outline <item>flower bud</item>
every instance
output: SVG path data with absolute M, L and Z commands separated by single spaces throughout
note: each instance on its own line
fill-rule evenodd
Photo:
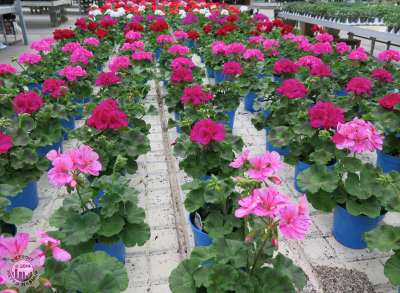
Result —
M 272 238 L 271 243 L 274 247 L 278 247 L 278 240 L 277 239 L 273 239 Z

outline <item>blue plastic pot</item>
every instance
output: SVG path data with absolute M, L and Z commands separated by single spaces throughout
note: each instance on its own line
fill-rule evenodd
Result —
M 154 53 L 156 60 L 157 61 L 159 61 L 160 60 L 162 48 L 156 48 L 154 52 Z
M 203 175 L 205 176 L 201 176 L 200 179 L 200 180 L 205 181 L 207 181 L 211 179 L 211 176 L 207 175 Z
M 96 207 L 101 207 L 100 200 L 104 195 L 104 191 L 102 189 L 94 199 L 94 204 L 95 202 Z
M 48 152 L 52 150 L 56 150 L 62 152 L 63 147 L 62 146 L 62 140 L 60 139 L 59 141 L 53 144 L 38 148 L 37 152 L 39 156 L 43 156 L 42 157 L 46 156 Z
M 36 90 L 41 91 L 42 89 L 42 83 L 29 83 L 27 86 L 29 91 Z
M 347 91 L 344 89 L 342 89 L 335 92 L 336 97 L 337 96 L 347 96 Z
M 337 241 L 346 247 L 356 249 L 363 249 L 367 247 L 367 243 L 364 241 L 363 236 L 366 232 L 373 230 L 383 219 L 384 215 L 375 218 L 371 218 L 363 215 L 358 216 L 354 216 L 347 212 L 347 210 L 339 206 L 334 209 L 333 228 L 332 233 Z
M 207 233 L 204 232 L 199 229 L 193 224 L 190 216 L 189 215 L 189 220 L 193 234 L 194 238 L 194 242 L 196 247 L 203 246 L 209 246 L 212 244 L 212 240 Z
M 254 104 L 256 97 L 256 93 L 250 91 L 245 97 L 244 102 L 244 106 L 245 110 L 252 113 L 255 112 L 254 108 Z
M 93 250 L 96 251 L 102 251 L 106 253 L 110 256 L 115 258 L 122 263 L 125 263 L 126 251 L 124 243 L 120 240 L 120 241 L 113 243 L 108 243 L 96 242 L 94 245 Z
M 228 120 L 223 122 L 225 123 L 224 124 L 228 127 L 232 129 L 233 129 L 235 116 L 235 111 L 237 110 L 232 110 L 234 111 L 228 111 L 224 113 L 228 116 Z
M 271 144 L 268 140 L 268 134 L 270 130 L 269 128 L 265 128 L 266 134 L 266 150 L 269 151 L 274 151 L 278 153 L 282 156 L 286 156 L 289 155 L 290 150 L 289 147 L 277 147 Z
M 196 42 L 194 40 L 190 39 L 189 39 L 185 41 L 186 46 L 190 48 L 190 49 L 194 49 L 196 46 Z
M 97 72 L 102 72 L 104 67 L 103 64 L 97 64 L 96 68 Z
M 175 121 L 179 123 L 180 121 L 180 113 L 178 112 L 174 112 L 174 115 Z M 176 130 L 179 135 L 181 133 L 181 129 L 179 125 L 177 123 L 176 128 Z
M 223 72 L 220 70 L 215 70 L 214 73 L 215 82 L 217 83 L 221 83 L 225 80 L 225 76 Z
M 377 160 L 376 165 L 383 170 L 383 172 L 387 173 L 391 171 L 395 171 L 400 172 L 400 157 L 388 155 L 383 152 L 378 150 L 377 153 Z
M 207 74 L 209 78 L 215 78 L 215 72 L 212 68 L 208 67 L 207 68 Z
M 33 210 L 37 208 L 39 199 L 38 198 L 37 183 L 32 181 L 27 184 L 27 185 L 22 191 L 17 194 L 18 195 L 8 197 L 11 203 L 10 204 L 7 208 L 7 211 L 9 211 L 13 209 L 13 208 L 22 207 L 28 208 Z
M 64 129 L 71 130 L 75 129 L 75 119 L 71 117 L 72 118 L 66 119 L 60 119 L 61 125 Z M 63 139 L 66 140 L 68 139 L 68 133 L 67 131 L 63 131 Z
M 282 79 L 281 80 L 281 76 L 277 75 L 273 75 L 273 81 L 276 83 L 281 83 Z
M 90 102 L 91 98 L 89 97 L 85 97 L 83 98 L 75 98 L 74 101 L 75 102 L 81 105 L 78 110 L 78 114 L 74 117 L 75 120 L 79 120 L 83 118 L 83 105 Z

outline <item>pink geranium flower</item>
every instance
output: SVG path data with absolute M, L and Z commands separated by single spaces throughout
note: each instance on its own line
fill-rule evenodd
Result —
M 216 122 L 211 119 L 203 119 L 196 122 L 191 129 L 190 137 L 190 141 L 198 143 L 202 145 L 207 145 L 213 141 L 219 142 L 225 140 L 225 128 L 223 123 Z
M 183 56 L 189 53 L 190 51 L 188 47 L 182 45 L 176 44 L 174 45 L 173 45 L 168 49 L 168 53 L 172 54 L 173 55 L 179 55 Z
M 249 159 L 250 167 L 251 168 L 247 171 L 247 175 L 251 178 L 258 181 L 264 181 L 270 177 L 282 167 L 282 162 L 280 156 L 277 152 L 273 151 L 274 152 L 267 152 L 262 155 L 253 157 Z
M 186 57 L 178 57 L 174 59 L 173 59 L 171 63 L 171 68 L 174 70 L 180 67 L 192 68 L 196 66 L 195 65 L 192 61 L 192 60 Z
M 392 83 L 394 80 L 392 75 L 390 72 L 383 68 L 375 68 L 371 73 L 371 77 L 375 79 L 376 80 L 383 82 Z
M 211 45 L 212 54 L 215 55 L 225 54 L 226 46 L 224 42 L 222 41 L 214 41 Z
M 336 145 L 337 149 L 347 149 L 355 153 L 362 153 L 368 151 L 382 150 L 383 141 L 383 137 L 377 131 L 372 123 L 363 120 L 356 117 L 352 121 L 345 123 L 338 123 L 336 133 L 333 135 L 332 140 Z
M 67 80 L 72 81 L 78 80 L 77 79 L 77 78 L 86 76 L 87 74 L 86 70 L 85 70 L 80 66 L 65 66 L 64 68 L 58 71 L 58 72 L 60 76 L 64 76 Z
M 68 262 L 71 258 L 71 255 L 65 250 L 59 247 L 61 243 L 60 240 L 58 240 L 54 238 L 49 236 L 46 232 L 39 230 L 36 234 L 41 244 L 46 246 L 46 248 L 50 249 L 54 258 L 58 261 L 64 262 Z M 45 256 L 44 252 L 42 256 Z
M 282 85 L 276 89 L 276 92 L 290 99 L 302 98 L 306 96 L 308 92 L 308 91 L 304 84 L 299 81 L 296 79 L 288 79 L 283 81 Z
M 308 112 L 310 123 L 313 128 L 322 128 L 326 129 L 335 128 L 339 122 L 342 123 L 344 122 L 344 110 L 334 104 L 335 103 L 329 102 L 317 101 L 317 103 L 308 110 Z
M 158 36 L 156 40 L 157 44 L 161 44 L 159 45 L 171 43 L 175 40 L 174 39 L 171 35 L 169 35 L 162 34 Z
M 323 64 L 323 61 L 319 58 L 311 55 L 307 55 L 307 56 L 300 57 L 296 63 L 298 65 L 306 68 L 310 70 L 315 66 L 318 65 Z
M 228 55 L 238 54 L 242 54 L 245 52 L 246 48 L 243 43 L 238 42 L 234 42 L 234 43 L 229 44 L 225 46 L 225 54 Z
M 94 57 L 93 53 L 87 49 L 80 47 L 74 50 L 70 57 L 70 61 L 72 64 L 81 63 L 86 65 L 87 63 L 88 65 L 89 59 L 90 59 Z
M 60 187 L 67 185 L 72 187 L 76 186 L 76 181 L 75 181 L 72 173 L 74 170 L 74 164 L 70 156 L 66 154 L 60 155 L 53 153 L 57 151 L 51 151 L 47 154 L 47 158 L 52 161 L 52 168 L 48 172 L 48 176 L 49 182 L 55 186 Z
M 85 38 L 83 42 L 86 45 L 92 46 L 94 47 L 98 47 L 100 44 L 100 40 L 94 37 L 87 37 L 89 38 Z
M 394 61 L 400 61 L 400 51 L 391 49 L 389 49 L 383 51 L 378 54 L 378 59 L 381 61 L 387 62 Z
M 309 229 L 311 225 L 312 221 L 307 207 L 307 200 L 304 195 L 299 201 L 299 205 L 288 204 L 279 211 L 279 230 L 283 235 L 286 239 L 293 240 L 302 240 Z
M 121 70 L 122 69 L 128 69 L 131 65 L 130 58 L 127 56 L 114 56 L 110 61 L 108 66 L 111 72 L 117 72 Z
M 16 72 L 16 68 L 9 64 L 0 64 L 0 76 L 8 74 L 15 74 Z
M 214 95 L 210 92 L 205 92 L 201 86 L 196 84 L 197 85 L 190 86 L 185 88 L 181 97 L 180 100 L 183 104 L 187 104 L 190 103 L 194 106 L 198 106 L 198 105 L 206 103 L 212 100 Z
M 153 53 L 151 52 L 141 51 L 137 51 L 132 54 L 132 58 L 133 60 L 142 61 L 152 61 L 153 59 Z
M 285 58 L 279 59 L 281 60 L 276 61 L 273 67 L 273 70 L 275 74 L 293 74 L 297 73 L 299 66 L 294 62 L 289 59 Z
M 67 53 L 71 53 L 75 51 L 76 49 L 81 47 L 81 44 L 78 42 L 69 42 L 65 44 L 62 49 L 62 52 Z
M 258 205 L 253 209 L 252 214 L 262 217 L 276 218 L 278 216 L 280 208 L 287 204 L 289 201 L 288 197 L 282 194 L 273 187 L 269 187 L 265 188 L 253 189 L 253 195 L 258 196 Z
M 332 74 L 332 72 L 329 66 L 323 63 L 319 64 L 315 64 L 311 69 L 310 73 L 312 76 L 323 77 L 330 77 Z
M 122 78 L 118 76 L 116 72 L 102 72 L 98 74 L 98 75 L 95 82 L 96 86 L 110 86 L 118 83 L 121 82 Z
M 238 201 L 240 208 L 236 209 L 235 212 L 235 217 L 239 218 L 243 218 L 253 213 L 253 210 L 257 207 L 259 203 L 259 199 L 258 196 L 253 193 L 248 196 L 243 198 L 242 198 Z
M 82 144 L 79 148 L 70 150 L 68 153 L 72 160 L 76 169 L 83 173 L 92 175 L 94 176 L 98 176 L 100 171 L 101 171 L 102 167 L 101 163 L 99 161 L 99 156 L 90 146 Z
M 397 105 L 400 104 L 400 93 L 391 93 L 389 94 L 388 94 L 383 97 L 378 101 L 381 107 L 391 110 Z
M 328 33 L 320 33 L 316 36 L 316 40 L 319 42 L 329 42 L 329 43 L 333 41 L 333 39 L 334 39 L 332 35 Z
M 21 64 L 31 64 L 31 65 L 39 63 L 42 59 L 41 55 L 33 53 L 25 52 L 20 55 L 17 61 Z
M 363 61 L 368 61 L 368 55 L 362 47 L 360 47 L 350 52 L 349 56 L 348 54 L 348 59 L 352 60 Z
M 133 31 L 131 30 L 125 33 L 125 39 L 127 42 L 131 42 L 138 41 L 142 38 L 142 34 L 139 32 Z
M 264 61 L 264 54 L 258 49 L 247 49 L 243 54 L 243 58 L 246 60 L 253 59 L 259 61 Z
M 237 169 L 241 167 L 246 163 L 249 158 L 250 150 L 246 149 L 229 164 L 230 167 Z
M 24 113 L 31 114 L 38 111 L 43 105 L 44 104 L 43 99 L 42 97 L 38 95 L 35 91 L 29 91 L 27 92 L 23 92 L 14 97 L 13 101 L 12 102 L 13 109 L 15 113 L 20 114 Z
M 319 42 L 315 44 L 314 44 L 311 49 L 312 52 L 317 55 L 323 55 L 330 54 L 334 51 L 333 50 L 331 43 L 327 42 Z
M 52 97 L 57 99 L 58 98 L 65 95 L 65 94 L 68 89 L 64 80 L 57 79 L 53 78 L 48 78 L 43 82 L 42 91 L 44 94 L 48 94 Z
M 347 92 L 351 92 L 355 94 L 356 95 L 371 95 L 372 93 L 373 84 L 372 81 L 367 78 L 363 77 L 354 77 L 347 83 L 346 90 Z
M 8 237 L 1 235 L 0 236 L 0 254 L 2 258 L 8 258 L 13 259 L 24 254 L 25 251 L 28 246 L 29 240 L 29 234 L 27 233 L 18 233 L 13 237 Z
M 50 52 L 52 49 L 52 45 L 54 44 L 55 40 L 52 38 L 47 38 L 35 41 L 34 41 L 31 43 L 30 48 L 35 50 L 39 52 Z
M 350 51 L 351 50 L 350 46 L 349 46 L 344 42 L 340 42 L 336 43 L 336 52 L 341 55 L 342 55 Z
M 191 82 L 193 81 L 193 77 L 192 70 L 189 68 L 184 67 L 186 66 L 179 66 L 181 67 L 174 68 L 171 75 L 171 82 L 174 83 L 187 82 Z
M 5 134 L 4 132 L 0 131 L 0 155 L 8 152 L 13 146 L 13 140 L 11 136 Z
M 188 34 L 185 31 L 179 30 L 175 31 L 174 30 L 173 35 L 174 35 L 176 39 L 186 39 L 188 38 Z
M 223 64 L 223 73 L 227 75 L 241 75 L 243 72 L 240 63 L 235 61 L 228 61 Z
M 87 124 L 91 127 L 101 130 L 110 129 L 118 129 L 122 127 L 128 127 L 128 118 L 126 114 L 119 108 L 118 102 L 111 98 L 109 98 L 99 103 L 93 110 L 91 116 L 87 120 Z

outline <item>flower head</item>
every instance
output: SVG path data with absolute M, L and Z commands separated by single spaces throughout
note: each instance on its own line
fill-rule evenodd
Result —
M 383 97 L 378 101 L 380 106 L 387 109 L 392 110 L 396 105 L 400 104 L 400 93 L 392 93 L 388 94 Z
M 357 95 L 371 95 L 372 93 L 373 84 L 372 81 L 367 78 L 363 77 L 354 77 L 347 83 L 346 90 L 348 92 L 352 92 Z
M 336 43 L 336 52 L 341 55 L 342 55 L 350 51 L 352 49 L 344 42 L 340 42 Z
M 238 54 L 242 54 L 245 52 L 246 48 L 243 43 L 238 42 L 234 42 L 234 43 L 229 44 L 225 46 L 225 54 L 228 55 Z
M 334 38 L 333 37 L 331 34 L 327 33 L 320 33 L 316 36 L 316 40 L 319 42 L 332 42 Z
M 30 48 L 35 50 L 39 52 L 50 52 L 54 43 L 55 42 L 53 38 L 46 38 L 44 39 L 43 39 L 35 41 L 32 42 Z
M 99 39 L 98 39 L 94 37 L 87 37 L 89 38 L 85 38 L 83 42 L 86 46 L 87 45 L 95 47 L 97 47 L 101 44 L 100 43 Z
M 227 75 L 241 75 L 243 72 L 240 63 L 235 61 L 228 61 L 223 64 L 223 73 Z
M 259 181 L 264 181 L 270 177 L 279 170 L 282 166 L 282 162 L 280 156 L 277 152 L 273 151 L 274 152 L 267 152 L 262 155 L 253 157 L 249 159 L 250 168 L 247 172 L 248 176 L 253 179 Z
M 11 136 L 7 135 L 1 131 L 0 132 L 0 155 L 8 152 L 13 146 L 13 140 Z
M 23 64 L 31 64 L 31 65 L 39 63 L 42 59 L 41 55 L 33 53 L 25 52 L 20 55 L 18 59 L 18 63 Z
M 231 167 L 237 169 L 241 167 L 248 161 L 250 153 L 250 150 L 246 149 L 233 160 L 229 165 Z
M 141 51 L 137 51 L 132 54 L 132 59 L 138 61 L 152 61 L 153 59 L 153 53 L 151 52 Z
M 333 135 L 332 140 L 336 145 L 337 149 L 347 149 L 355 153 L 362 153 L 368 151 L 374 151 L 378 149 L 381 150 L 383 143 L 383 137 L 377 131 L 372 123 L 363 120 L 356 117 L 352 121 L 345 123 L 338 123 L 336 133 Z
M 12 102 L 14 112 L 18 114 L 26 113 L 31 114 L 38 111 L 43 105 L 44 103 L 42 97 L 38 95 L 35 91 L 27 91 L 29 92 L 24 92 L 20 93 L 16 96 L 14 98 Z
M 297 73 L 299 65 L 289 59 L 283 58 L 275 62 L 273 69 L 274 73 L 277 74 L 293 74 Z
M 308 112 L 310 123 L 313 128 L 322 128 L 327 129 L 332 128 L 336 128 L 337 124 L 344 122 L 344 110 L 334 104 L 335 103 L 329 102 L 317 101 L 317 103 L 308 110 Z
M 84 64 L 88 64 L 89 60 L 90 59 L 94 57 L 93 53 L 87 49 L 81 47 L 77 47 L 73 52 L 70 57 L 70 62 L 73 64 L 80 63 Z
M 48 94 L 52 97 L 57 99 L 64 95 L 66 95 L 65 94 L 67 90 L 66 82 L 63 80 L 52 78 L 48 78 L 43 82 L 42 91 L 44 94 Z
M 389 49 L 383 51 L 378 54 L 378 59 L 381 61 L 387 62 L 394 61 L 400 61 L 400 51 L 391 49 Z
M 364 61 L 368 61 L 368 55 L 362 47 L 360 47 L 350 52 L 350 55 L 349 53 L 348 57 L 350 60 Z
M 207 145 L 213 141 L 219 142 L 225 140 L 225 128 L 223 123 L 216 122 L 211 119 L 203 119 L 196 122 L 191 129 L 190 137 L 190 141 L 198 143 L 202 145 Z
M 61 50 L 63 51 L 61 52 L 67 53 L 71 53 L 75 51 L 76 49 L 81 47 L 80 43 L 78 42 L 69 42 L 67 43 L 63 46 Z
M 86 76 L 87 74 L 86 70 L 85 70 L 80 66 L 65 66 L 64 68 L 58 71 L 58 72 L 60 76 L 64 76 L 68 81 L 73 81 L 77 80 L 77 78 Z
M 118 76 L 116 72 L 102 72 L 100 73 L 99 73 L 95 82 L 96 85 L 99 86 L 110 86 L 118 83 L 122 80 L 121 77 Z
M 0 76 L 8 74 L 15 74 L 16 72 L 16 68 L 9 64 L 0 64 Z
M 252 59 L 260 61 L 264 61 L 264 54 L 258 49 L 248 49 L 243 53 L 243 57 L 245 60 Z
M 188 47 L 182 45 L 176 44 L 169 47 L 168 52 L 169 53 L 173 55 L 179 55 L 183 56 L 189 53 L 190 51 Z
M 114 56 L 110 61 L 108 66 L 111 72 L 117 72 L 121 70 L 122 69 L 127 69 L 132 65 L 128 56 Z
M 207 103 L 213 99 L 213 94 L 210 92 L 205 92 L 201 86 L 196 84 L 185 88 L 183 92 L 183 94 L 180 99 L 180 101 L 184 104 L 192 103 L 193 106 L 197 106 L 201 104 Z
M 92 114 L 87 120 L 87 124 L 91 127 L 101 130 L 110 129 L 118 129 L 122 127 L 128 127 L 128 118 L 126 114 L 122 111 L 121 111 L 119 107 L 118 102 L 111 98 L 110 98 L 101 102 L 93 109 Z
M 308 91 L 304 84 L 299 81 L 296 79 L 287 79 L 285 80 L 284 80 L 281 86 L 276 89 L 276 92 L 290 99 L 302 98 L 306 96 L 308 92 Z
M 384 82 L 391 83 L 394 81 L 393 76 L 390 72 L 383 68 L 375 68 L 371 73 L 371 77 L 376 80 L 379 81 Z

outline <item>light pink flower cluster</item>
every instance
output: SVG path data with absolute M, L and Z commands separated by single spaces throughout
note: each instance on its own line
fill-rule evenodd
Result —
M 122 69 L 128 69 L 131 65 L 130 58 L 127 56 L 116 56 L 111 59 L 109 64 L 108 67 L 112 72 L 117 72 L 121 70 Z
M 309 229 L 312 222 L 309 212 L 306 196 L 301 196 L 297 205 L 290 202 L 288 197 L 279 192 L 273 187 L 267 187 L 265 188 L 254 189 L 250 195 L 239 200 L 240 207 L 235 212 L 235 217 L 242 218 L 251 215 L 262 217 L 266 217 L 278 222 L 278 226 L 279 230 L 285 238 L 292 240 L 302 240 Z
M 185 31 L 181 30 L 176 30 L 178 31 L 174 31 L 173 34 L 176 39 L 186 39 L 188 38 L 188 34 Z
M 230 44 L 229 44 L 225 46 L 225 55 L 242 54 L 245 52 L 246 48 L 244 44 L 239 42 L 235 42 Z
M 133 60 L 140 61 L 152 61 L 153 59 L 153 54 L 152 52 L 142 51 L 135 51 L 137 52 L 133 52 L 132 57 Z
M 371 95 L 372 93 L 373 85 L 372 81 L 367 78 L 363 77 L 354 77 L 347 83 L 346 90 L 348 92 L 352 92 L 356 95 Z
M 59 187 L 65 186 L 76 187 L 77 183 L 77 177 L 81 173 L 88 174 L 94 176 L 98 176 L 102 168 L 98 154 L 89 146 L 83 144 L 76 148 L 67 151 L 63 153 L 60 153 L 54 150 L 50 151 L 46 156 L 52 163 L 52 168 L 48 172 L 48 178 L 51 183 L 56 186 Z
M 52 50 L 52 46 L 55 42 L 56 41 L 52 38 L 46 38 L 44 39 L 43 39 L 35 41 L 32 42 L 30 48 L 35 50 L 39 52 L 49 52 Z
M 60 247 L 60 241 L 39 230 L 37 232 L 38 242 L 43 246 L 40 248 L 35 248 L 28 254 L 26 251 L 30 242 L 29 241 L 30 237 L 28 233 L 21 232 L 16 234 L 15 236 L 0 236 L 0 253 L 1 257 L 0 262 L 0 285 L 4 285 L 8 283 L 12 284 L 14 280 L 10 280 L 7 272 L 11 271 L 16 260 L 20 259 L 21 256 L 28 255 L 31 260 L 30 263 L 32 266 L 31 270 L 35 270 L 44 266 L 46 258 L 47 252 L 51 250 L 52 257 L 56 260 L 62 262 L 67 262 L 71 259 L 71 255 L 65 250 Z M 11 289 L 7 289 L 0 292 L 18 292 Z M 11 285 L 15 288 L 15 283 Z
M 62 52 L 67 53 L 71 53 L 76 50 L 76 49 L 81 47 L 80 43 L 78 42 L 69 42 L 65 44 L 62 48 Z
M 351 50 L 350 46 L 349 46 L 344 42 L 340 42 L 336 43 L 336 52 L 341 55 L 342 55 L 350 51 Z
M 258 49 L 247 49 L 243 54 L 243 58 L 246 60 L 252 59 L 255 60 L 260 61 L 264 61 L 264 54 Z
M 317 55 L 322 55 L 331 54 L 333 53 L 333 49 L 331 43 L 329 42 L 319 42 L 317 43 L 316 43 L 310 48 L 313 53 Z
M 349 56 L 348 54 L 348 59 L 352 60 L 363 61 L 368 61 L 368 55 L 362 47 L 360 47 L 350 52 Z
M 216 122 L 211 119 L 203 119 L 196 122 L 191 129 L 190 138 L 191 141 L 203 145 L 207 145 L 213 141 L 219 142 L 225 140 L 225 128 L 223 123 Z
M 172 43 L 174 42 L 174 38 L 170 35 L 168 35 L 162 34 L 158 36 L 156 40 L 157 44 L 161 45 L 164 44 Z
M 65 66 L 64 68 L 58 71 L 59 75 L 64 77 L 69 81 L 74 81 L 78 79 L 79 77 L 83 77 L 87 75 L 87 72 L 80 66 Z
M 0 64 L 0 76 L 8 74 L 15 74 L 16 72 L 16 68 L 13 66 L 9 64 Z
M 307 95 L 308 91 L 304 84 L 299 81 L 296 79 L 287 79 L 282 82 L 281 86 L 276 89 L 276 92 L 290 99 L 294 99 L 301 98 L 305 97 Z
M 270 56 L 277 56 L 279 53 L 278 48 L 279 50 L 280 45 L 279 41 L 275 39 L 265 39 L 263 42 L 263 47 L 266 52 L 269 53 Z
M 41 55 L 34 53 L 25 52 L 20 55 L 17 61 L 21 64 L 31 64 L 31 65 L 39 63 L 42 59 Z
M 368 151 L 382 150 L 383 140 L 383 136 L 379 134 L 373 124 L 367 121 L 365 121 L 356 117 L 352 121 L 345 123 L 338 123 L 337 129 L 335 134 L 333 135 L 332 140 L 336 145 L 337 149 L 347 149 L 355 153 L 362 153 Z
M 241 75 L 243 72 L 240 63 L 235 61 L 228 61 L 223 64 L 223 73 L 227 75 Z
M 125 40 L 128 42 L 138 41 L 141 40 L 142 36 L 140 32 L 132 31 L 133 30 L 126 32 L 125 35 Z
M 73 51 L 73 52 L 70 57 L 70 61 L 72 64 L 81 63 L 86 65 L 87 63 L 88 65 L 89 59 L 90 59 L 94 57 L 93 53 L 89 50 L 85 48 L 79 47 Z
M 173 59 L 171 63 L 171 66 L 173 70 L 178 68 L 179 67 L 186 67 L 191 69 L 191 68 L 195 67 L 195 65 L 192 61 L 192 60 L 186 57 L 178 57 L 174 59 Z
M 212 54 L 214 55 L 218 55 L 225 54 L 226 45 L 225 44 L 223 41 L 214 41 L 211 45 Z
M 61 80 L 53 78 L 47 78 L 43 83 L 42 91 L 44 94 L 48 94 L 52 97 L 57 99 L 58 98 L 65 95 L 65 94 L 68 89 L 64 80 Z
M 396 61 L 400 61 L 400 51 L 391 49 L 390 49 L 382 51 L 378 55 L 378 59 L 385 62 Z
M 204 91 L 202 87 L 199 85 L 195 84 L 184 89 L 183 94 L 180 98 L 180 100 L 183 104 L 187 104 L 190 103 L 194 106 L 198 106 L 198 105 L 206 103 L 212 100 L 213 96 L 212 92 L 208 92 Z
M 247 175 L 251 178 L 257 181 L 262 182 L 269 179 L 278 185 L 281 181 L 279 177 L 274 174 L 281 169 L 283 165 L 279 154 L 275 151 L 271 152 L 266 151 L 263 155 L 255 156 L 250 156 L 249 150 L 244 150 L 241 154 L 236 157 L 235 160 L 230 163 L 230 167 L 238 169 L 245 165 L 247 169 Z
M 189 53 L 190 51 L 188 47 L 182 45 L 176 44 L 169 47 L 168 52 L 169 53 L 173 55 L 178 55 L 183 56 Z
M 145 46 L 143 42 L 141 41 L 134 41 L 136 42 L 129 43 L 127 42 L 122 45 L 121 50 L 125 51 L 129 50 L 136 51 L 143 51 Z
M 375 68 L 371 73 L 371 77 L 376 80 L 383 82 L 391 83 L 394 81 L 393 76 L 389 71 L 383 68 Z
M 101 44 L 100 43 L 99 39 L 98 39 L 94 37 L 89 37 L 84 39 L 83 44 L 90 46 L 97 47 Z

